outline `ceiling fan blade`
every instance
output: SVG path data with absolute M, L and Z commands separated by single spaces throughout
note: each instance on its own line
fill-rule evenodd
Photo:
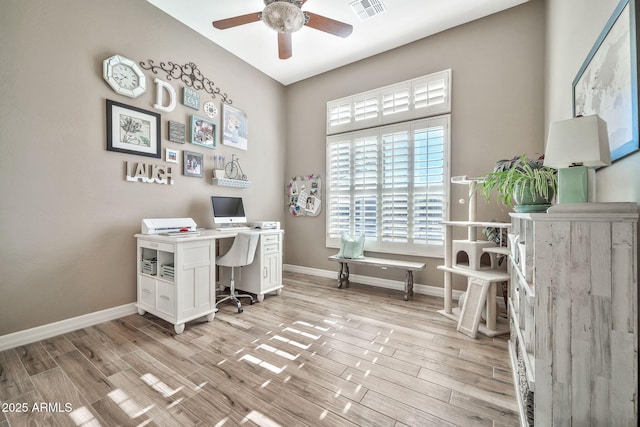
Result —
M 345 38 L 351 34 L 353 30 L 353 26 L 336 20 L 309 12 L 305 12 L 309 17 L 309 21 L 305 25 L 316 29 L 322 31 L 341 37 Z
M 261 12 L 255 12 L 249 14 L 233 17 L 212 22 L 213 27 L 221 30 L 230 28 L 254 22 L 261 21 Z
M 290 58 L 292 55 L 292 40 L 291 33 L 278 32 L 278 44 L 279 58 L 284 60 Z

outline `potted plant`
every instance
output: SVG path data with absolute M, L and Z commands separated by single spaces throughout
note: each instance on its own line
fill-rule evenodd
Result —
M 527 159 L 526 154 L 509 160 L 502 160 L 496 163 L 494 171 L 485 175 L 482 184 L 482 194 L 486 200 L 490 200 L 493 189 L 497 191 L 499 200 L 509 207 L 513 206 L 512 199 L 515 203 L 515 212 L 537 212 L 546 211 L 557 191 L 557 174 L 555 169 L 543 166 L 543 156 L 535 160 Z

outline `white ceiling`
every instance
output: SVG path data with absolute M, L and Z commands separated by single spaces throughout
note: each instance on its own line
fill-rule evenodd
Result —
M 292 34 L 293 56 L 285 61 L 278 58 L 277 34 L 260 21 L 224 30 L 213 29 L 212 21 L 262 11 L 264 4 L 262 0 L 146 0 L 225 49 L 283 84 L 287 85 L 365 58 L 523 3 L 529 0 L 382 0 L 387 11 L 362 22 L 350 5 L 354 0 L 308 0 L 301 9 L 353 25 L 353 33 L 345 39 L 306 26 Z

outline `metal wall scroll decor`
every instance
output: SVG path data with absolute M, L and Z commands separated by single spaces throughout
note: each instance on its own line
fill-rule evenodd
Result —
M 170 61 L 166 62 L 161 62 L 157 66 L 151 58 L 147 63 L 141 61 L 140 65 L 143 69 L 152 71 L 155 75 L 160 71 L 165 71 L 167 80 L 178 79 L 188 86 L 198 90 L 203 90 L 211 95 L 215 99 L 217 95 L 221 97 L 222 102 L 231 105 L 232 101 L 226 93 L 222 93 L 220 89 L 208 78 L 204 76 L 195 64 L 191 62 L 181 65 L 174 63 Z

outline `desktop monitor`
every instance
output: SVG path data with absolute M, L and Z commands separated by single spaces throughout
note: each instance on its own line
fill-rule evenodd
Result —
M 214 224 L 223 226 L 226 225 L 245 223 L 247 222 L 243 204 L 243 199 L 240 197 L 212 196 L 211 199 L 212 203 Z

